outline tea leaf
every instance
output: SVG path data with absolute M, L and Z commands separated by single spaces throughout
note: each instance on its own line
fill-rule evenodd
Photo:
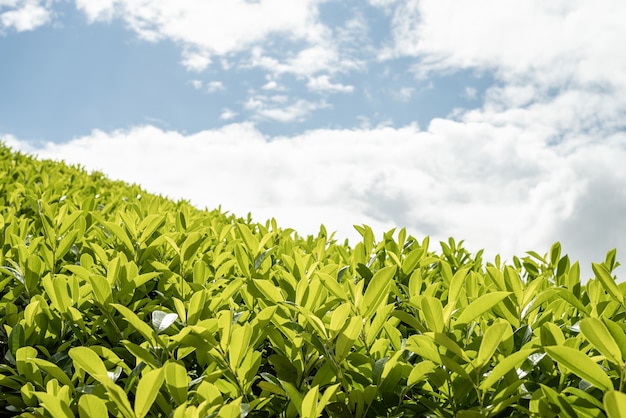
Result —
M 39 398 L 43 405 L 44 409 L 48 411 L 53 417 L 64 418 L 73 418 L 74 416 L 68 404 L 61 399 L 58 398 L 52 394 L 48 393 L 40 392 L 35 392 L 35 395 Z
M 145 417 L 148 413 L 158 394 L 164 380 L 164 371 L 163 367 L 158 369 L 152 370 L 144 374 L 141 378 L 137 386 L 134 408 L 135 417 L 141 418 Z
M 151 342 L 154 345 L 156 345 L 156 338 L 155 331 L 147 324 L 139 319 L 139 317 L 132 311 L 126 307 L 122 305 L 113 303 L 109 305 L 114 307 L 134 329 L 138 331 L 146 340 Z
M 618 366 L 622 366 L 624 362 L 620 348 L 602 321 L 596 318 L 586 318 L 580 322 L 580 329 L 583 334 L 601 354 L 605 356 L 610 361 Z
M 440 301 L 432 297 L 426 296 L 421 300 L 422 313 L 426 322 L 428 326 L 429 330 L 436 332 L 442 332 L 444 329 L 445 323 L 444 325 L 443 309 Z
M 558 347 L 545 347 L 546 353 L 560 364 L 597 387 L 603 390 L 613 390 L 613 384 L 609 378 L 596 363 L 583 353 L 575 349 L 563 345 Z
M 504 335 L 507 330 L 510 330 L 510 325 L 507 323 L 497 323 L 490 326 L 485 332 L 483 336 L 476 360 L 477 367 L 481 367 L 490 360 L 498 346 L 501 342 Z
M 90 374 L 93 378 L 102 383 L 110 382 L 106 368 L 100 357 L 91 349 L 87 347 L 74 347 L 67 352 L 74 362 L 74 365 Z
M 187 401 L 189 380 L 187 372 L 183 364 L 179 362 L 169 361 L 164 365 L 164 373 L 166 385 L 175 402 L 179 405 Z
M 624 297 L 622 292 L 609 272 L 603 264 L 592 263 L 592 269 L 596 277 L 602 284 L 602 285 L 609 295 L 619 303 L 623 305 L 624 303 Z
M 108 418 L 109 414 L 108 414 L 106 405 L 104 401 L 100 398 L 94 395 L 90 394 L 84 394 L 79 398 L 78 403 L 78 410 L 80 418 Z
M 397 266 L 388 266 L 390 267 L 385 267 L 375 273 L 365 291 L 363 298 L 358 306 L 359 312 L 364 318 L 371 318 L 378 307 L 383 303 L 385 303 L 388 296 L 388 290 L 391 285 L 391 281 L 395 274 L 397 269 Z
M 486 379 L 481 382 L 480 387 L 482 391 L 487 390 L 495 385 L 496 382 L 513 368 L 515 367 L 525 360 L 529 358 L 529 356 L 537 351 L 536 349 L 525 349 L 514 353 L 501 360 L 499 360 L 497 365 L 490 371 Z
M 465 308 L 455 322 L 457 324 L 467 324 L 482 314 L 488 311 L 511 294 L 511 292 L 497 291 L 499 292 L 488 293 L 481 296 L 475 300 Z
M 604 407 L 605 407 L 608 418 L 622 418 L 626 417 L 626 394 L 613 390 L 612 390 L 605 393 L 603 400 Z

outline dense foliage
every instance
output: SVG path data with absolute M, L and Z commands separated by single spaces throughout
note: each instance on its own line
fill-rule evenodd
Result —
M 318 417 L 430 416 L 451 417 L 543 416 L 550 417 L 623 417 L 626 410 L 626 284 L 614 282 L 615 251 L 609 252 L 604 262 L 592 265 L 596 277 L 581 283 L 578 263 L 571 263 L 556 243 L 546 257 L 532 252 L 506 266 L 497 258 L 489 264 L 451 239 L 437 253 L 429 250 L 429 240 L 407 236 L 405 230 L 386 232 L 378 242 L 369 226 L 357 227 L 363 239 L 354 247 L 336 242 L 322 226 L 317 236 L 301 237 L 291 230 L 278 228 L 274 219 L 263 224 L 215 211 L 200 211 L 185 202 L 175 202 L 64 164 L 37 160 L 0 146 L 0 414 L 53 417 L 188 417 Z

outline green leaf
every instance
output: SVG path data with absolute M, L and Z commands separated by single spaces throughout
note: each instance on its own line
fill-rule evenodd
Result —
M 57 397 L 52 394 L 43 392 L 34 392 L 37 397 L 42 402 L 43 406 L 53 417 L 58 418 L 73 418 L 74 416 L 68 404 L 61 399 Z
M 595 386 L 603 390 L 613 390 L 613 385 L 610 379 L 600 367 L 584 353 L 572 348 L 564 346 L 556 347 L 545 347 L 546 353 L 560 364 L 564 365 L 568 369 L 580 377 L 586 380 Z
M 109 414 L 108 414 L 106 405 L 104 401 L 98 397 L 94 395 L 90 394 L 83 394 L 78 401 L 78 410 L 80 418 L 108 418 Z
M 480 385 L 481 390 L 489 390 L 498 380 L 512 369 L 517 366 L 529 357 L 529 356 L 537 351 L 536 349 L 525 349 L 514 353 L 499 361 L 497 365 L 489 373 L 487 377 Z
M 104 225 L 108 231 L 116 237 L 123 245 L 127 249 L 129 254 L 134 254 L 134 246 L 131 240 L 128 236 L 126 232 L 121 226 L 115 223 L 111 222 L 104 222 Z
M 424 253 L 424 252 L 421 248 L 417 248 L 409 253 L 404 259 L 401 270 L 406 275 L 411 274 L 418 264 Z
M 603 404 L 605 408 L 608 418 L 626 418 L 626 394 L 614 390 L 606 392 L 603 399 Z
M 407 386 L 411 387 L 419 382 L 423 380 L 424 376 L 436 369 L 436 365 L 432 361 L 428 360 L 424 360 L 414 366 L 409 375 L 407 382 Z
M 619 303 L 622 305 L 624 304 L 624 297 L 620 289 L 617 285 L 614 279 L 610 273 L 604 265 L 595 263 L 592 263 L 592 268 L 595 275 L 609 295 Z
M 397 267 L 395 266 L 388 266 L 390 267 L 385 267 L 376 272 L 369 283 L 360 304 L 357 307 L 361 315 L 366 319 L 370 319 L 381 304 L 386 303 L 386 301 L 389 296 L 389 287 L 390 289 L 392 279 L 396 273 Z
M 159 368 L 148 372 L 143 375 L 137 386 L 134 408 L 135 415 L 139 418 L 143 418 L 147 415 L 159 392 L 164 380 L 164 368 Z
M 139 319 L 139 317 L 132 311 L 126 307 L 122 305 L 118 304 L 111 304 L 110 306 L 114 307 L 134 329 L 138 331 L 147 341 L 151 342 L 153 346 L 156 346 L 156 335 L 154 330 L 147 324 Z
M 103 277 L 98 275 L 91 275 L 88 280 L 92 288 L 92 291 L 94 295 L 96 300 L 100 305 L 105 306 L 112 302 L 112 297 L 111 286 L 107 280 Z
M 488 311 L 512 293 L 510 292 L 499 291 L 485 294 L 476 299 L 463 310 L 456 321 L 456 324 L 465 324 L 470 322 L 482 314 Z
M 569 289 L 564 289 L 554 289 L 554 292 L 560 297 L 574 307 L 579 310 L 579 312 L 583 313 L 586 315 L 590 314 L 589 308 L 584 305 Z
M 301 418 L 317 418 L 319 415 L 317 407 L 319 396 L 319 386 L 315 386 L 309 390 L 302 400 L 302 409 Z
M 100 357 L 91 349 L 87 347 L 75 347 L 70 349 L 68 354 L 73 360 L 75 367 L 79 368 L 90 374 L 93 378 L 102 383 L 111 382 L 104 364 Z
M 261 279 L 253 279 L 254 286 L 256 287 L 267 300 L 275 304 L 277 303 L 284 302 L 284 298 L 281 292 L 280 288 L 273 285 L 270 281 Z
M 457 304 L 459 298 L 468 273 L 470 269 L 469 267 L 465 267 L 458 270 L 454 275 L 450 283 L 448 291 L 448 295 L 446 307 L 443 311 L 443 318 L 445 323 L 449 324 L 450 319 L 455 308 Z
M 258 239 L 254 236 L 250 230 L 247 225 L 241 223 L 237 223 L 237 227 L 244 242 L 250 254 L 256 255 L 259 250 L 259 243 Z
M 188 397 L 188 391 L 189 379 L 186 368 L 181 362 L 168 361 L 164 367 L 165 373 L 165 379 L 166 385 L 175 402 L 179 405 L 187 401 Z
M 9 336 L 8 342 L 9 350 L 15 359 L 17 350 L 25 345 L 25 341 L 24 330 L 23 326 L 18 322 L 13 328 Z
M 228 404 L 224 405 L 219 411 L 218 418 L 244 418 L 247 414 L 242 413 L 243 406 L 241 396 Z
M 297 410 L 299 415 L 302 416 L 302 407 L 303 397 L 302 395 L 295 386 L 288 382 L 281 381 L 281 384 L 291 402 Z
M 510 325 L 507 323 L 496 323 L 492 325 L 484 332 L 476 361 L 476 366 L 481 367 L 487 363 L 491 358 L 496 350 L 507 330 L 510 330 Z
M 320 280 L 325 287 L 336 297 L 342 300 L 348 300 L 348 296 L 346 292 L 341 285 L 335 278 L 328 274 L 324 273 L 316 272 L 316 275 Z
M 138 241 L 141 243 L 145 242 L 153 233 L 165 223 L 166 219 L 165 215 L 161 214 L 151 214 L 146 217 L 140 224 L 138 229 L 141 231 L 141 235 Z
M 422 314 L 427 324 L 430 331 L 433 331 L 438 333 L 443 332 L 445 325 L 444 323 L 443 310 L 440 300 L 430 296 L 424 296 L 421 301 Z
M 338 360 L 344 359 L 349 353 L 351 349 L 361 332 L 363 325 L 363 319 L 359 316 L 351 317 L 345 328 L 339 333 L 335 346 L 335 354 Z
M 233 329 L 231 339 L 232 342 L 228 350 L 229 360 L 230 365 L 235 369 L 238 368 L 247 352 L 250 348 L 250 343 L 252 335 L 252 326 L 248 323 L 244 323 L 244 324 Z
M 49 375 L 56 379 L 62 384 L 71 388 L 74 389 L 74 385 L 72 383 L 69 377 L 55 364 L 49 361 L 42 359 L 37 358 L 29 359 L 41 369 Z
M 194 254 L 202 244 L 203 236 L 201 232 L 195 231 L 190 233 L 183 243 L 180 251 L 182 258 L 181 262 L 185 262 L 193 259 Z
M 616 323 L 606 318 L 601 319 L 605 325 L 620 349 L 623 359 L 626 359 L 626 333 L 622 327 Z
M 620 348 L 603 322 L 597 318 L 590 317 L 585 319 L 580 322 L 580 330 L 587 340 L 609 361 L 620 367 L 622 366 L 624 362 Z
M 113 401 L 117 408 L 124 418 L 134 418 L 135 416 L 127 396 L 123 389 L 119 386 L 109 380 L 108 382 L 104 384 L 105 389 L 110 400 Z

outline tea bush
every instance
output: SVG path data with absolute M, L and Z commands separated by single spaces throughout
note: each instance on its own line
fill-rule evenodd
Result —
M 441 243 L 441 251 L 430 251 L 428 238 L 417 240 L 403 230 L 386 232 L 378 242 L 369 226 L 356 226 L 363 239 L 353 247 L 337 242 L 322 225 L 317 236 L 302 237 L 291 229 L 281 229 L 274 220 L 259 223 L 215 210 L 198 210 L 185 201 L 176 202 L 62 163 L 38 160 L 0 146 L 0 415 L 31 417 L 315 417 L 494 417 L 517 416 L 568 417 L 626 417 L 626 283 L 617 284 L 612 272 L 617 266 L 613 249 L 602 263 L 592 265 L 595 277 L 581 283 L 578 263 L 572 263 L 556 243 L 545 256 L 532 252 L 509 263 L 483 261 L 481 252 L 473 255 L 452 239 Z

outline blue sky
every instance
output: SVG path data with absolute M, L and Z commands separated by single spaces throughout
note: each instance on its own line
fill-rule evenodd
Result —
M 250 210 L 257 221 L 276 216 L 280 223 L 313 234 L 322 222 L 341 237 L 357 238 L 352 224 L 370 223 L 379 233 L 394 227 L 405 227 L 415 236 L 431 235 L 432 239 L 463 238 L 471 249 L 512 256 L 530 250 L 545 252 L 553 241 L 562 241 L 565 250 L 585 265 L 602 259 L 611 247 L 626 248 L 626 222 L 621 214 L 626 208 L 626 51 L 622 21 L 626 8 L 619 0 L 584 1 L 444 0 L 234 0 L 227 2 L 180 0 L 0 0 L 0 138 L 14 148 L 104 171 L 112 177 L 141 184 L 150 191 L 189 200 L 201 207 L 221 206 L 242 216 Z

